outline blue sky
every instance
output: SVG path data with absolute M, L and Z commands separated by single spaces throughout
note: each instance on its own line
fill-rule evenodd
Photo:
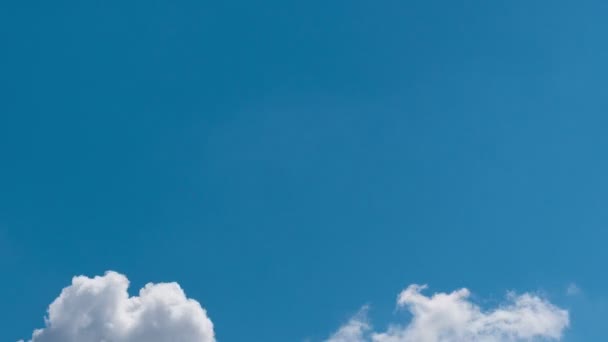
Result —
M 395 296 L 410 283 L 428 283 L 434 292 L 469 287 L 478 298 L 502 298 L 506 290 L 541 292 L 572 315 L 565 341 L 598 341 L 608 335 L 603 319 L 608 311 L 607 241 L 608 149 L 608 63 L 606 3 L 601 1 L 465 1 L 387 1 L 226 2 L 160 1 L 2 2 L 0 6 L 0 269 L 4 276 L 0 286 L 0 341 L 31 337 L 32 329 L 42 327 L 46 308 L 75 274 L 98 275 L 110 269 L 129 275 L 133 292 L 148 282 L 176 281 L 208 310 L 220 341 L 296 341 L 325 338 L 363 305 L 370 304 L 370 318 L 381 327 L 394 319 Z M 582 291 L 570 297 L 565 289 L 574 282 Z

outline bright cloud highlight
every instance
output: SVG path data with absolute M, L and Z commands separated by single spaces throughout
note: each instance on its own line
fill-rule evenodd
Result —
M 115 272 L 108 272 L 104 275 L 91 278 L 84 276 L 74 277 L 71 285 L 65 288 L 49 307 L 45 328 L 36 330 L 29 342 L 215 342 L 213 325 L 206 312 L 197 301 L 188 298 L 177 283 L 148 284 L 139 291 L 139 295 L 130 297 L 128 293 L 129 281 L 125 276 Z M 569 323 L 569 314 L 541 297 L 527 293 L 519 295 L 509 293 L 504 304 L 490 310 L 484 310 L 470 300 L 470 293 L 466 288 L 449 293 L 437 293 L 427 297 L 423 292 L 427 286 L 411 285 L 399 294 L 397 302 L 398 307 L 409 311 L 411 318 L 407 324 L 392 324 L 384 331 L 374 331 L 367 317 L 368 308 L 364 307 L 348 322 L 324 342 L 500 342 L 560 340 Z
M 71 286 L 64 288 L 59 297 L 50 305 L 46 319 L 46 327 L 35 331 L 30 342 L 209 342 L 215 342 L 213 326 L 205 311 L 197 301 L 187 298 L 184 292 L 177 283 L 148 284 L 139 292 L 139 296 L 128 297 L 129 281 L 125 276 L 115 272 L 108 272 L 104 275 L 91 278 L 83 276 L 74 277 Z
M 466 288 L 449 293 L 438 293 L 427 297 L 422 292 L 427 286 L 411 285 L 398 296 L 397 307 L 407 309 L 412 315 L 411 321 L 405 325 L 392 324 L 385 332 L 374 332 L 364 315 L 358 314 L 325 342 L 498 342 L 560 340 L 564 330 L 570 325 L 568 312 L 537 296 L 527 293 L 520 295 L 508 294 L 506 303 L 492 310 L 485 311 L 469 300 L 470 293 Z

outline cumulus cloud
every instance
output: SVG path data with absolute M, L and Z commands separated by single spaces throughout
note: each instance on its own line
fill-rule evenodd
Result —
M 329 338 L 328 342 L 488 342 L 560 340 L 563 332 L 570 325 L 568 312 L 537 296 L 527 293 L 520 295 L 509 293 L 506 302 L 493 310 L 485 311 L 469 300 L 470 293 L 466 288 L 449 293 L 438 293 L 427 297 L 422 292 L 427 286 L 411 285 L 398 296 L 397 307 L 407 309 L 413 316 L 407 325 L 392 324 L 385 332 L 374 332 L 364 315 L 358 314 Z
M 206 312 L 197 301 L 188 298 L 177 283 L 148 284 L 139 291 L 139 295 L 130 297 L 128 293 L 129 281 L 125 276 L 115 272 L 108 272 L 104 275 L 91 278 L 84 276 L 74 277 L 71 285 L 65 288 L 49 307 L 44 328 L 35 330 L 29 342 L 215 342 L 213 325 Z M 397 307 L 409 311 L 411 319 L 403 324 L 391 324 L 385 331 L 375 331 L 369 321 L 367 305 L 324 342 L 500 342 L 560 340 L 569 323 L 568 312 L 557 307 L 541 297 L 528 293 L 520 294 L 509 293 L 504 303 L 490 310 L 484 310 L 470 300 L 470 293 L 466 288 L 449 293 L 437 293 L 430 296 L 423 294 L 427 286 L 411 285 L 398 295 Z
M 45 319 L 46 327 L 35 331 L 30 342 L 215 342 L 213 326 L 205 311 L 197 301 L 187 298 L 184 292 L 177 283 L 148 284 L 140 290 L 139 296 L 128 297 L 129 281 L 125 276 L 115 272 L 108 272 L 103 276 L 89 278 L 85 276 L 74 277 L 71 286 L 66 287 L 48 308 L 48 315 Z

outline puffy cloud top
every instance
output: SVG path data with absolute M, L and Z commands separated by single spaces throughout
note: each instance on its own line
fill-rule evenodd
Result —
M 187 298 L 184 292 L 177 283 L 148 284 L 139 292 L 139 296 L 128 297 L 129 281 L 125 276 L 115 272 L 108 272 L 104 275 L 91 278 L 83 276 L 74 277 L 71 286 L 66 287 L 49 307 L 45 328 L 34 331 L 31 342 L 215 342 L 213 326 L 205 311 L 197 301 Z
M 188 298 L 177 283 L 148 284 L 140 290 L 138 296 L 128 297 L 129 281 L 125 276 L 115 272 L 108 272 L 103 276 L 89 278 L 85 276 L 74 277 L 71 285 L 65 288 L 49 307 L 45 328 L 34 331 L 30 342 L 215 342 L 213 325 L 206 312 L 197 301 Z M 505 303 L 491 310 L 483 310 L 469 299 L 470 293 L 466 288 L 449 293 L 437 293 L 431 296 L 423 295 L 426 286 L 411 285 L 398 295 L 397 306 L 409 310 L 412 319 L 406 324 L 392 324 L 384 331 L 374 331 L 367 317 L 368 308 L 364 307 L 348 322 L 332 335 L 326 342 L 500 342 L 560 340 L 569 323 L 568 312 L 557 307 L 541 297 L 527 293 L 519 295 L 510 292 Z
M 399 295 L 397 303 L 399 307 L 407 308 L 413 317 L 408 325 L 391 325 L 386 332 L 372 332 L 367 319 L 359 314 L 338 330 L 327 342 L 363 342 L 367 341 L 380 342 L 495 342 L 545 340 L 560 340 L 564 330 L 569 324 L 568 312 L 557 307 L 542 298 L 527 293 L 522 295 L 508 294 L 507 303 L 493 310 L 485 311 L 469 300 L 470 293 L 466 288 L 449 293 L 438 293 L 429 297 L 421 293 L 427 286 L 411 285 Z

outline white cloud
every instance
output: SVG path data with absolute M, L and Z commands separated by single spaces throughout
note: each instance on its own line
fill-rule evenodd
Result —
M 366 341 L 379 342 L 503 342 L 541 340 L 560 340 L 564 330 L 569 324 L 568 312 L 537 296 L 527 293 L 520 295 L 508 294 L 506 303 L 492 310 L 485 311 L 469 300 L 470 293 L 466 288 L 449 293 L 438 293 L 428 297 L 421 293 L 427 286 L 411 285 L 399 295 L 397 303 L 399 308 L 406 308 L 413 316 L 407 325 L 392 325 L 384 332 L 373 332 L 366 318 L 358 315 L 337 331 L 327 342 L 362 342 Z
M 326 342 L 365 342 L 367 333 L 371 327 L 369 323 L 367 318 L 367 314 L 368 308 L 364 307 L 352 318 L 328 339 Z
M 125 276 L 114 272 L 107 272 L 104 276 L 91 278 L 83 276 L 74 277 L 71 286 L 66 287 L 49 307 L 45 328 L 34 331 L 31 342 L 215 342 L 213 325 L 204 310 L 197 301 L 187 298 L 184 292 L 177 283 L 148 284 L 139 292 L 139 296 L 129 297 L 128 292 L 129 281 Z
M 148 284 L 140 291 L 138 296 L 128 297 L 129 281 L 125 276 L 115 272 L 108 272 L 103 276 L 89 278 L 85 276 L 74 277 L 71 285 L 65 288 L 49 307 L 45 328 L 36 330 L 29 342 L 215 342 L 213 324 L 198 302 L 188 298 L 177 283 Z M 422 293 L 426 286 L 411 285 L 398 295 L 397 306 L 408 310 L 411 314 L 411 320 L 405 324 L 392 324 L 383 332 L 374 331 L 367 317 L 368 306 L 363 307 L 357 314 L 333 334 L 326 342 L 499 342 L 560 340 L 569 323 L 568 312 L 555 306 L 543 298 L 527 293 L 520 295 L 509 293 L 505 303 L 491 310 L 483 310 L 469 299 L 470 293 L 466 288 L 449 293 L 437 293 L 429 297 Z

